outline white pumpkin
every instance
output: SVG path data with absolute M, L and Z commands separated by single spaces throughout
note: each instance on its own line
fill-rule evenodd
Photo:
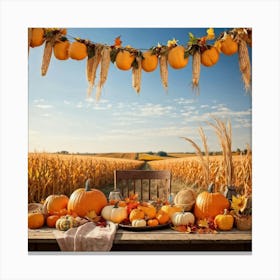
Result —
M 111 221 L 115 223 L 120 223 L 125 219 L 127 218 L 127 211 L 126 207 L 120 207 L 116 205 L 108 205 L 103 208 L 101 212 L 101 216 L 106 220 Z
M 145 227 L 146 225 L 146 220 L 142 219 L 136 219 L 132 221 L 132 226 L 135 227 Z
M 172 215 L 171 220 L 174 226 L 187 225 L 193 225 L 195 221 L 195 219 L 194 215 L 190 212 L 177 212 Z

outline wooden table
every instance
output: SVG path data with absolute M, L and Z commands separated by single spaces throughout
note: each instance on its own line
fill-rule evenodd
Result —
M 252 231 L 242 231 L 234 230 L 227 232 L 222 232 L 207 234 L 200 234 L 194 233 L 188 234 L 175 231 L 169 228 L 165 229 L 149 231 L 134 232 L 118 229 L 113 244 L 112 251 L 241 251 L 250 252 L 252 249 Z M 60 251 L 60 249 L 53 233 L 55 229 L 45 228 L 34 230 L 28 230 L 28 248 L 29 252 L 34 251 Z

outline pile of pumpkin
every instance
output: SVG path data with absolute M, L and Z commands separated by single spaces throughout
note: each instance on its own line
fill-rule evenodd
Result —
M 131 195 L 123 200 L 119 201 L 108 201 L 105 195 L 102 191 L 95 189 L 90 189 L 87 183 L 86 187 L 77 189 L 68 197 L 62 194 L 58 195 L 49 195 L 43 204 L 29 204 L 28 222 L 28 226 L 31 230 L 45 226 L 43 225 L 65 231 L 72 227 L 76 227 L 88 221 L 92 221 L 97 223 L 101 221 L 110 221 L 119 224 L 129 225 L 133 227 L 151 227 L 171 223 L 174 230 L 186 232 L 214 232 L 217 230 L 231 230 L 234 225 L 234 215 L 228 211 L 231 205 L 229 200 L 225 196 L 219 192 L 214 192 L 204 191 L 198 194 L 191 188 L 184 189 L 178 192 L 175 197 L 172 205 L 166 201 L 143 202 L 138 200 L 137 195 Z

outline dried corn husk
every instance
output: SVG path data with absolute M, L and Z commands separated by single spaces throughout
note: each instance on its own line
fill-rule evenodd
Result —
M 104 47 L 101 54 L 101 61 L 100 78 L 97 86 L 96 93 L 96 100 L 99 100 L 101 95 L 101 91 L 103 86 L 106 81 L 108 74 L 110 64 L 110 60 L 111 48 L 109 47 Z
M 132 68 L 132 85 L 133 87 L 136 91 L 139 94 L 141 86 L 142 67 L 141 64 L 141 57 L 137 56 L 136 57 L 136 61 L 138 66 Z
M 250 61 L 247 44 L 245 40 L 241 39 L 240 38 L 238 45 L 238 50 L 239 66 L 242 77 L 244 84 L 246 92 L 250 90 L 251 86 L 251 66 Z
M 199 93 L 199 81 L 200 75 L 201 59 L 201 55 L 199 51 L 195 51 L 193 55 L 192 66 L 192 86 L 193 90 L 195 90 L 198 95 Z
M 168 87 L 168 71 L 167 56 L 165 55 L 160 55 L 159 57 L 160 69 L 160 73 L 162 84 L 165 89 L 166 91 Z
M 102 45 L 96 45 L 95 54 L 95 55 L 90 58 L 88 58 L 87 63 L 86 69 L 87 77 L 89 84 L 87 92 L 87 97 L 90 97 L 91 94 L 93 89 L 96 76 L 96 71 L 100 62 L 101 58 L 101 53 L 104 46 Z

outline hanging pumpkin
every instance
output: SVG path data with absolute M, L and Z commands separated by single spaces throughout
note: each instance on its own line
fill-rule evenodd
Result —
M 126 207 L 119 207 L 117 202 L 115 205 L 108 205 L 103 208 L 101 212 L 101 216 L 106 220 L 111 221 L 115 223 L 120 223 L 125 219 L 126 219 L 128 214 L 127 213 Z
M 30 45 L 32 48 L 40 46 L 44 43 L 45 39 L 44 34 L 45 33 L 43 28 L 32 28 L 32 32 L 30 41 Z
M 210 67 L 214 65 L 218 62 L 219 58 L 219 53 L 216 47 L 212 46 L 210 46 L 210 47 L 202 52 L 201 57 L 201 64 L 207 67 Z
M 69 49 L 69 54 L 70 58 L 74 59 L 75 60 L 81 60 L 85 59 L 88 55 L 87 51 L 87 47 L 84 43 L 77 41 L 75 41 L 71 43 Z
M 43 205 L 43 212 L 44 214 L 53 215 L 53 214 L 64 215 L 67 213 L 67 205 L 69 200 L 68 196 L 61 194 L 62 195 L 55 194 L 53 195 L 49 195 L 46 199 Z
M 208 191 L 204 191 L 199 194 L 196 199 L 196 201 L 194 207 L 194 214 L 196 218 L 200 220 L 200 219 L 215 218 L 215 216 L 224 212 L 224 209 L 229 209 L 230 205 L 230 204 L 227 198 L 222 194 L 218 192 L 212 192 L 213 190 L 213 185 L 210 185 Z
M 121 70 L 127 71 L 127 70 L 131 69 L 132 65 L 133 62 L 135 58 L 133 54 L 127 50 L 119 50 L 116 56 L 115 62 L 117 67 Z
M 54 51 L 54 56 L 59 60 L 67 60 L 69 58 L 69 54 L 70 42 L 67 40 L 63 40 L 65 41 L 60 41 L 56 43 L 55 44 L 53 49 Z
M 227 34 L 225 38 L 222 41 L 221 39 L 221 44 L 220 49 L 222 53 L 229 56 L 234 54 L 237 53 L 238 49 L 238 43 L 232 39 L 231 35 Z
M 98 216 L 101 212 L 102 208 L 106 206 L 107 204 L 107 199 L 105 195 L 102 191 L 95 189 L 90 189 L 89 183 L 91 179 L 88 179 L 85 184 L 85 188 L 79 188 L 74 191 L 71 195 L 68 202 L 68 211 L 72 211 L 76 213 L 79 217 L 84 217 L 88 215 L 93 209 Z
M 43 226 L 45 221 L 44 216 L 42 213 L 38 212 L 32 212 L 28 213 L 28 228 L 33 229 L 41 228 Z
M 158 64 L 158 57 L 150 51 L 148 51 L 143 53 L 143 58 L 141 62 L 142 68 L 143 70 L 147 72 L 151 72 L 155 70 L 157 68 Z
M 145 227 L 147 224 L 145 219 L 136 219 L 132 221 L 132 227 Z
M 168 61 L 171 67 L 175 69 L 181 69 L 185 67 L 188 63 L 188 57 L 184 57 L 185 55 L 185 48 L 182 46 L 176 46 L 169 50 L 168 55 Z
M 173 214 L 171 218 L 171 221 L 174 226 L 187 225 L 193 225 L 195 221 L 195 219 L 194 215 L 190 212 L 177 212 Z
M 228 210 L 226 209 L 224 209 L 224 213 L 222 214 L 217 215 L 214 220 L 214 224 L 217 229 L 226 231 L 227 230 L 231 230 L 233 227 L 234 221 L 234 217 L 230 214 L 228 214 Z

